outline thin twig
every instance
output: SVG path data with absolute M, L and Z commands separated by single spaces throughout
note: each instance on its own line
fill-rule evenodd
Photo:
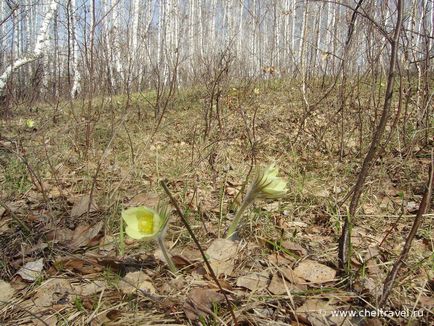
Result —
M 26 232 L 27 234 L 31 234 L 32 233 L 30 227 L 15 214 L 12 210 L 6 203 L 1 200 L 0 201 L 0 206 L 3 206 L 6 211 L 11 215 L 12 219 L 18 223 Z
M 429 176 L 425 191 L 419 208 L 411 229 L 408 235 L 403 248 L 398 258 L 394 264 L 391 270 L 388 274 L 384 282 L 383 292 L 379 302 L 379 306 L 380 308 L 384 305 L 388 298 L 395 282 L 395 280 L 400 269 L 407 257 L 411 247 L 412 242 L 423 220 L 423 214 L 429 209 L 431 198 L 433 185 L 434 173 L 434 156 L 432 151 L 431 156 L 431 164 L 429 170 Z
M 192 237 L 193 241 L 199 250 L 212 278 L 224 296 L 227 304 L 230 311 L 231 316 L 234 322 L 234 325 L 238 325 L 236 317 L 231 304 L 227 295 L 225 291 L 219 282 L 217 277 L 210 264 L 207 258 L 205 253 L 195 235 L 178 204 L 177 200 L 175 199 L 163 180 L 159 182 L 163 188 L 168 196 L 169 196 L 170 200 L 173 205 L 191 237 Z
M 351 219 L 355 217 L 361 195 L 367 178 L 378 153 L 389 116 L 394 91 L 393 87 L 395 78 L 395 68 L 398 55 L 399 41 L 403 16 L 403 0 L 398 0 L 397 5 L 397 17 L 393 37 L 390 41 L 391 46 L 391 50 L 386 90 L 381 117 L 374 134 L 368 151 L 365 157 L 354 187 L 348 213 L 346 217 L 339 242 L 338 255 L 340 269 L 348 274 L 350 273 L 351 233 Z M 349 284 L 351 287 L 351 279 L 349 279 Z
M 378 247 L 382 247 L 383 244 L 386 240 L 390 234 L 393 230 L 396 230 L 396 228 L 400 220 L 402 219 L 404 212 L 403 203 L 401 206 L 401 212 L 398 217 L 397 217 L 395 222 L 394 222 L 386 233 L 382 240 L 378 246 Z

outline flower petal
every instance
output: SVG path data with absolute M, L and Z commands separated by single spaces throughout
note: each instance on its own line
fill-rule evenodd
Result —
M 134 207 L 126 209 L 122 213 L 122 217 L 127 225 L 125 231 L 127 235 L 134 239 L 153 238 L 158 234 L 161 228 L 161 219 L 157 212 L 147 207 L 141 206 L 139 207 Z
M 287 184 L 285 180 L 277 176 L 278 172 L 278 169 L 273 162 L 260 174 L 261 178 L 258 184 L 259 192 L 260 190 L 259 196 L 266 198 L 276 198 L 285 195 L 287 191 Z
M 125 222 L 127 223 L 131 222 L 134 223 L 134 220 L 138 218 L 136 217 L 140 214 L 142 214 L 145 212 L 144 207 L 132 207 L 122 211 L 122 216 Z
M 125 229 L 125 233 L 130 237 L 137 240 L 143 239 L 146 236 L 138 230 L 139 229 L 128 225 Z

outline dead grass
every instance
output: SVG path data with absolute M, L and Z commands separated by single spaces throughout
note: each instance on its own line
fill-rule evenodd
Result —
M 252 161 L 260 165 L 274 158 L 289 181 L 290 192 L 278 204 L 259 202 L 249 211 L 241 230 L 238 256 L 233 260 L 234 272 L 221 277 L 239 322 L 246 325 L 331 324 L 349 323 L 350 319 L 324 319 L 316 312 L 306 314 L 300 308 L 346 310 L 374 309 L 381 283 L 399 252 L 414 217 L 410 202 L 419 203 L 428 160 L 422 155 L 401 156 L 394 137 L 387 145 L 367 183 L 354 227 L 353 268 L 356 273 L 355 289 L 347 291 L 337 278 L 324 284 L 302 284 L 280 277 L 284 293 L 271 293 L 268 286 L 251 290 L 236 285 L 239 277 L 255 273 L 267 273 L 269 280 L 282 274 L 282 269 L 294 269 L 306 259 L 337 269 L 337 241 L 346 206 L 337 206 L 352 186 L 361 161 L 358 133 L 354 128 L 356 118 L 349 115 L 345 133 L 346 141 L 343 160 L 339 160 L 339 134 L 333 99 L 328 99 L 307 119 L 298 139 L 294 142 L 303 113 L 301 94 L 296 86 L 282 82 L 259 84 L 260 95 L 253 93 L 253 86 L 245 85 L 229 91 L 225 98 L 221 131 L 215 121 L 209 139 L 202 139 L 201 89 L 184 91 L 153 137 L 154 125 L 149 106 L 142 96 L 134 96 L 130 109 L 124 107 L 125 97 L 95 100 L 101 111 L 90 122 L 83 118 L 80 104 L 61 104 L 62 113 L 53 118 L 52 107 L 45 106 L 33 113 L 21 108 L 10 120 L 0 122 L 3 130 L 0 146 L 0 198 L 11 210 L 0 213 L 1 278 L 12 285 L 15 294 L 0 306 L 0 320 L 7 325 L 39 324 L 92 325 L 196 324 L 219 325 L 232 323 L 228 308 L 223 302 L 212 305 L 204 316 L 195 321 L 188 320 L 184 312 L 192 288 L 216 289 L 188 235 L 174 214 L 166 239 L 182 270 L 179 275 L 172 275 L 155 252 L 155 245 L 127 241 L 124 257 L 119 256 L 119 216 L 121 209 L 130 205 L 137 194 L 145 194 L 141 201 L 146 203 L 148 193 L 164 194 L 157 184 L 160 179 L 167 179 L 170 188 L 180 202 L 202 246 L 206 248 L 224 231 L 236 205 L 236 194 L 241 188 Z M 412 319 L 422 324 L 432 320 L 433 239 L 432 216 L 428 215 L 390 299 L 390 310 L 423 309 L 425 317 Z M 94 225 L 104 220 L 104 227 L 97 239 L 74 251 L 61 241 L 48 240 L 49 230 L 75 229 L 81 225 Z M 118 283 L 126 274 L 138 270 L 144 271 L 155 291 L 123 292 Z M 70 212 L 77 197 L 89 193 L 93 185 L 98 211 L 71 219 Z M 25 263 L 44 258 L 44 268 L 40 277 L 32 282 L 23 281 L 16 273 Z M 369 122 L 373 113 L 366 110 L 362 148 L 365 152 L 372 131 Z M 25 157 L 44 191 L 33 185 L 27 168 L 21 161 Z M 381 318 L 382 323 L 395 325 L 407 318 Z M 12 213 L 33 231 L 29 234 L 12 219 Z M 35 119 L 35 130 L 23 126 L 23 119 Z M 66 280 L 61 288 L 46 288 L 53 281 Z M 82 289 L 98 280 L 99 284 L 84 295 Z M 92 131 L 88 148 L 85 135 L 89 123 Z M 299 245 L 303 252 L 284 247 Z M 46 292 L 53 294 L 48 298 L 40 298 Z M 222 202 L 222 220 L 220 224 L 220 202 Z M 142 120 L 136 114 L 140 108 Z

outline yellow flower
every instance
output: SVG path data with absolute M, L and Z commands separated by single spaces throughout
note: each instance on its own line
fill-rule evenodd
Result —
M 253 92 L 255 95 L 259 95 L 260 94 L 260 90 L 258 88 L 254 88 Z
M 277 198 L 282 196 L 287 193 L 287 182 L 283 179 L 277 176 L 278 174 L 278 168 L 273 163 L 265 169 L 258 174 L 256 179 L 255 184 L 259 197 L 270 198 Z
M 227 237 L 230 238 L 235 234 L 244 212 L 249 205 L 257 198 L 267 198 L 272 199 L 281 197 L 287 193 L 287 184 L 285 180 L 277 176 L 278 174 L 278 169 L 274 163 L 266 168 L 258 172 L 245 197 L 232 222 L 227 231 Z
M 35 124 L 35 122 L 31 119 L 27 119 L 26 122 L 25 121 L 27 127 L 29 128 L 33 128 Z
M 140 207 L 135 207 L 126 209 L 122 213 L 122 217 L 126 224 L 126 228 L 125 231 L 128 236 L 134 239 L 152 239 L 158 236 L 164 227 L 166 220 L 160 217 L 158 213 L 152 209 L 142 206 Z

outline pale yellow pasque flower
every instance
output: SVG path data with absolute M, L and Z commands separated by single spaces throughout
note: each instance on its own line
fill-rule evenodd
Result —
M 122 212 L 122 217 L 126 224 L 125 233 L 130 237 L 137 240 L 144 239 L 153 239 L 157 237 L 160 233 L 164 227 L 166 223 L 166 218 L 162 218 L 156 211 L 147 207 L 142 206 L 140 207 L 133 207 L 127 209 Z
M 282 178 L 278 176 L 278 169 L 274 163 L 263 170 L 264 171 L 259 172 L 253 185 L 252 186 L 256 188 L 257 196 L 264 198 L 278 198 L 284 196 L 287 192 L 287 182 Z
M 273 162 L 266 168 L 258 172 L 254 180 L 250 186 L 243 201 L 234 218 L 227 232 L 227 236 L 230 238 L 235 232 L 241 220 L 241 218 L 246 208 L 257 198 L 262 198 L 275 199 L 284 196 L 287 192 L 287 183 L 285 180 L 278 176 L 278 169 Z
M 29 128 L 33 128 L 35 124 L 34 120 L 30 119 L 27 119 L 25 122 L 26 126 Z
M 167 205 L 159 203 L 156 211 L 152 209 L 144 206 L 128 208 L 121 213 L 123 219 L 126 224 L 125 233 L 130 237 L 137 240 L 149 240 L 156 239 L 170 269 L 174 273 L 178 272 L 173 262 L 164 243 L 164 239 L 169 219 L 169 211 Z

